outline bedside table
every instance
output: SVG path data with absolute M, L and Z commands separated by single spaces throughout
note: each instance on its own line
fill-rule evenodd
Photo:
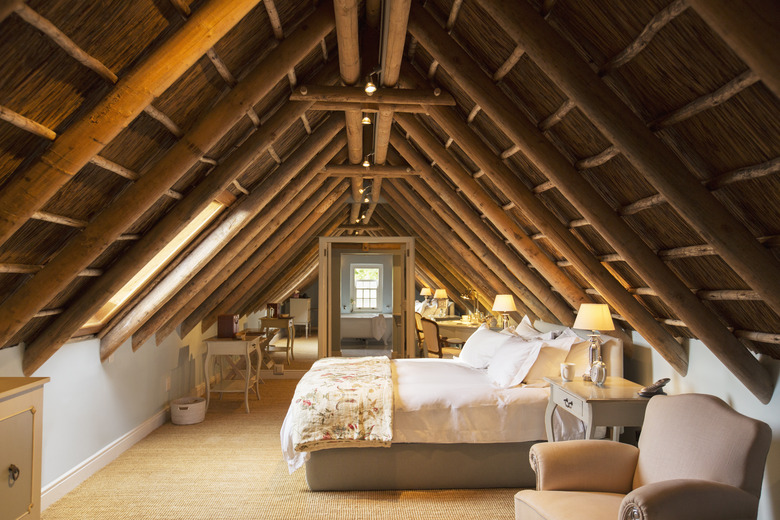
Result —
M 643 386 L 619 377 L 608 377 L 603 387 L 579 378 L 566 383 L 559 377 L 543 379 L 550 383 L 550 395 L 545 414 L 545 424 L 548 441 L 554 441 L 552 422 L 553 414 L 556 406 L 560 406 L 566 411 L 583 421 L 585 428 L 585 439 L 591 439 L 596 426 L 613 426 L 612 440 L 619 441 L 620 426 L 642 426 L 646 405 L 650 398 L 640 397 L 637 393 Z

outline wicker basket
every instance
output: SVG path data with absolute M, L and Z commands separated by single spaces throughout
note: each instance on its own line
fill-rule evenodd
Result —
M 195 424 L 201 422 L 205 419 L 206 407 L 206 402 L 204 398 L 198 397 L 188 397 L 175 400 L 171 402 L 171 420 L 173 424 L 184 425 Z

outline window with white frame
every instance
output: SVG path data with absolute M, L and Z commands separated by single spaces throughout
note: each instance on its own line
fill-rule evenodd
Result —
M 382 264 L 351 264 L 351 270 L 352 274 L 351 281 L 351 294 L 354 312 L 379 311 L 381 306 L 382 288 Z

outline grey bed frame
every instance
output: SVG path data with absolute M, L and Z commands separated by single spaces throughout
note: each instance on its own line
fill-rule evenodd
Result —
M 334 448 L 312 452 L 306 464 L 306 478 L 309 488 L 314 491 L 428 489 L 491 488 L 535 488 L 535 475 L 529 463 L 529 451 L 531 446 L 541 440 L 521 443 L 470 444 L 394 444 L 390 447 L 354 448 Z

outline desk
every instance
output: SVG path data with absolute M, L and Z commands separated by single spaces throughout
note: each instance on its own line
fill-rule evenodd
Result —
M 269 340 L 267 350 L 271 349 L 270 341 L 274 336 L 266 329 L 287 329 L 286 355 L 288 364 L 290 363 L 290 359 L 294 360 L 293 346 L 294 346 L 295 331 L 294 318 L 290 317 L 286 318 L 273 318 L 265 317 L 260 319 L 261 325 L 261 329 L 264 329 Z
M 438 326 L 440 335 L 449 338 L 457 338 L 462 339 L 464 343 L 481 325 L 480 323 L 475 324 L 462 322 L 461 320 L 436 320 Z M 501 328 L 495 327 L 490 330 L 498 331 L 502 330 Z
M 208 409 L 211 392 L 243 392 L 246 412 L 249 413 L 248 397 L 250 387 L 254 384 L 256 396 L 260 399 L 259 390 L 259 365 L 261 357 L 261 348 L 264 338 L 260 337 L 249 338 L 245 340 L 213 337 L 206 340 L 207 350 L 205 361 L 206 395 L 206 405 Z M 238 366 L 231 357 L 227 357 L 233 371 L 244 379 L 223 379 L 211 386 L 211 369 L 214 356 L 244 356 L 247 365 L 243 368 Z M 251 354 L 254 352 L 258 359 L 257 365 L 253 365 Z
M 547 378 L 543 379 L 551 384 L 550 395 L 545 415 L 545 423 L 548 441 L 553 442 L 552 416 L 556 406 L 560 406 L 585 423 L 585 439 L 591 439 L 596 426 L 613 426 L 612 439 L 615 441 L 619 440 L 620 426 L 642 426 L 648 399 L 637 395 L 642 386 L 619 377 L 607 377 L 604 387 L 578 378 L 570 382 L 565 382 L 559 377 Z

